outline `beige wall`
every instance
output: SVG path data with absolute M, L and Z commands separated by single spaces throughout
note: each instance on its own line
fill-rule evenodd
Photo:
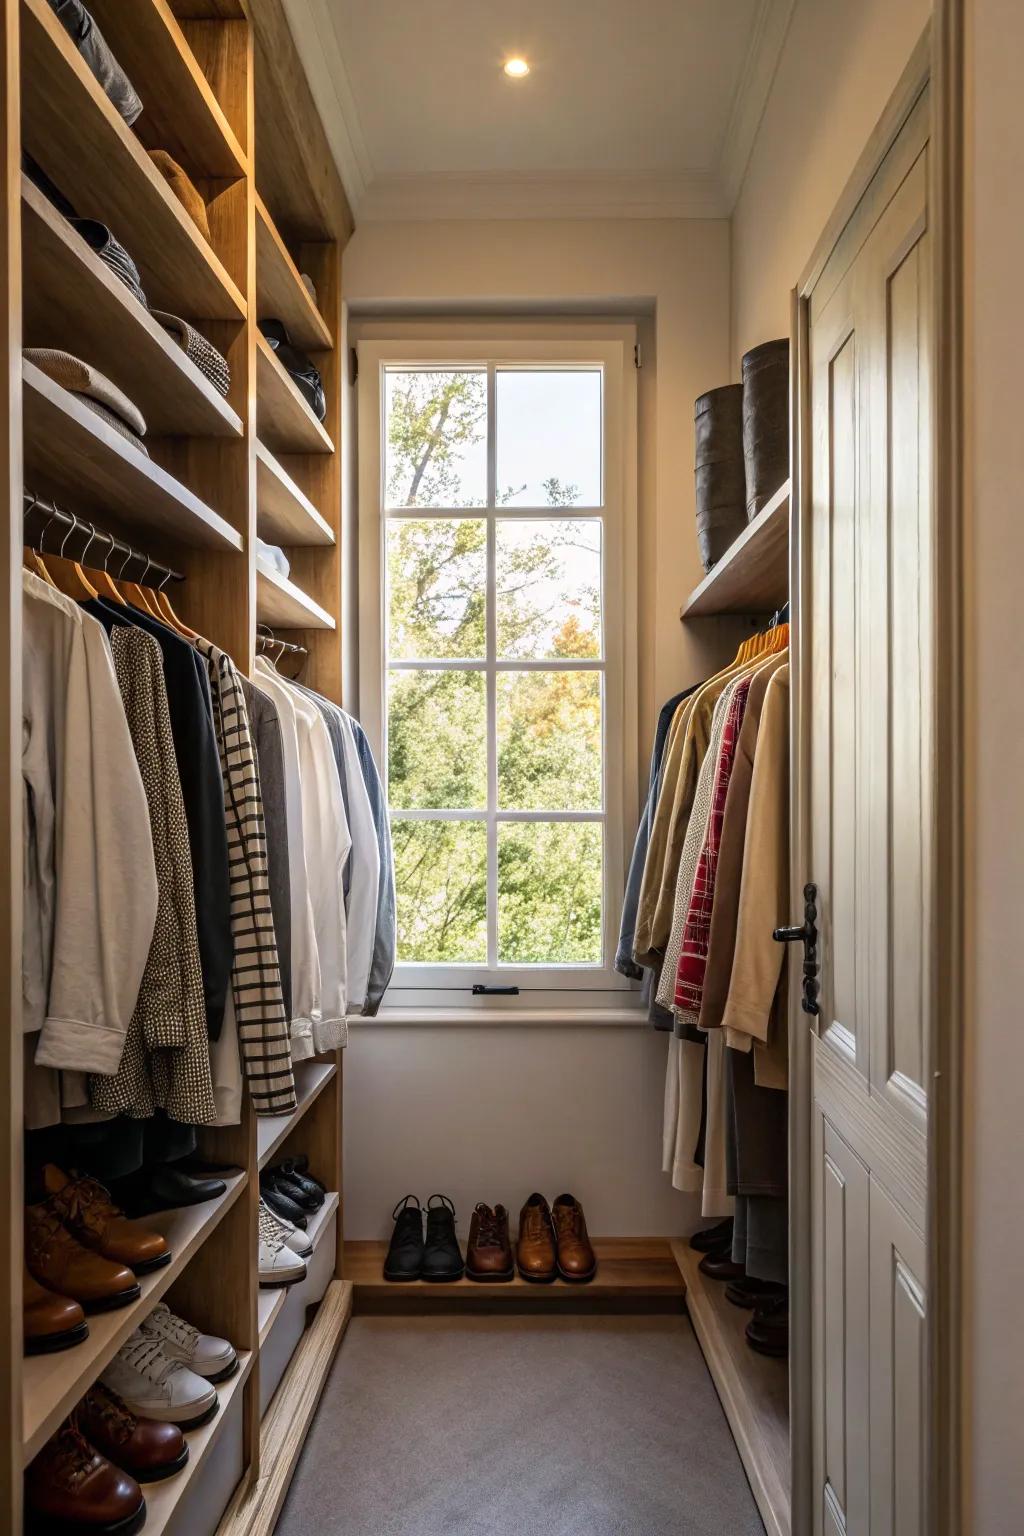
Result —
M 685 635 L 677 615 L 681 601 L 701 577 L 694 527 L 692 412 L 696 395 L 728 379 L 729 231 L 719 221 L 485 221 L 463 223 L 363 224 L 345 251 L 345 285 L 353 336 L 384 329 L 366 318 L 366 310 L 425 309 L 432 311 L 638 315 L 644 362 L 638 381 L 639 450 L 638 543 L 639 758 L 645 778 L 655 715 L 663 699 L 716 663 L 737 632 L 732 624 Z M 568 1186 L 584 1200 L 593 1232 L 613 1234 L 679 1233 L 697 1221 L 693 1200 L 673 1192 L 659 1167 L 666 1038 L 645 1028 L 375 1026 L 356 1027 L 346 1065 L 346 1233 L 354 1238 L 384 1235 L 392 1203 L 410 1188 L 424 1196 L 439 1188 L 457 1197 L 464 1229 L 476 1198 L 518 1204 L 536 1185 L 552 1197 Z
M 930 0 L 796 0 L 787 38 L 734 213 L 731 318 L 731 361 L 735 379 L 743 352 L 764 340 L 790 334 L 789 296 L 926 23 L 931 9 Z
M 1020 614 L 1024 564 L 1021 429 L 1021 362 L 1024 346 L 1021 275 L 1024 271 L 1024 128 L 1020 68 L 1024 53 L 1024 9 L 1019 0 L 967 0 L 970 46 L 968 132 L 968 347 L 966 389 L 973 440 L 966 521 L 966 727 L 969 974 L 967 978 L 968 1128 L 966 1271 L 968 1302 L 966 1353 L 972 1447 L 970 1505 L 963 1529 L 975 1536 L 996 1536 L 1024 1529 L 1024 1336 L 1019 1321 L 1024 1252 L 1021 1188 L 1024 1153 L 1024 629 Z

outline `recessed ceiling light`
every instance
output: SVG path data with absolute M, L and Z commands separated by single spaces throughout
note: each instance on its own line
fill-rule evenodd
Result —
M 525 59 L 515 57 L 507 60 L 504 64 L 503 68 L 506 75 L 512 78 L 522 78 L 529 74 L 530 70 L 530 66 Z

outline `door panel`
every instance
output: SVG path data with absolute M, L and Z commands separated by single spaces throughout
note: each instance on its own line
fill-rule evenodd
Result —
M 812 1070 L 815 1130 L 812 1184 L 816 1529 L 820 1536 L 920 1536 L 922 1529 L 923 1398 L 927 1067 L 924 1046 L 931 1003 L 935 680 L 930 392 L 931 252 L 928 230 L 927 98 L 925 92 L 838 243 L 808 300 L 809 493 L 802 498 L 800 559 L 806 597 L 799 655 L 807 678 L 808 858 L 798 877 L 818 885 L 820 992 Z

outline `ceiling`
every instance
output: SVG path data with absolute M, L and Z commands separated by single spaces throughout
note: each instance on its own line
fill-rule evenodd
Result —
M 515 5 L 452 0 L 285 0 L 286 10 L 350 200 L 359 218 L 549 216 L 722 216 L 732 209 L 784 38 L 794 0 L 520 0 Z M 511 54 L 527 58 L 531 74 L 521 82 L 507 79 L 500 66 Z

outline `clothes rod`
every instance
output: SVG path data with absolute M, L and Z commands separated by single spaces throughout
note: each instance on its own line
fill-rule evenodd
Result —
M 133 560 L 146 568 L 140 581 L 153 577 L 155 585 L 163 585 L 170 581 L 184 582 L 184 575 L 118 539 L 72 512 L 27 490 L 23 494 L 23 515 L 27 519 L 33 514 L 44 521 L 39 536 L 39 554 L 48 553 L 44 547 L 46 536 L 52 524 L 58 523 L 66 530 L 59 549 L 48 551 L 52 554 L 63 554 L 67 540 L 77 533 L 83 534 L 87 542 L 77 557 L 82 561 L 94 543 L 104 546 L 103 567 L 105 571 L 111 558 L 119 553 L 124 557 L 122 565 L 113 573 L 119 577 Z
M 276 650 L 279 655 L 288 654 L 297 654 L 308 657 L 308 651 L 305 646 L 281 640 L 276 637 L 268 625 L 261 623 L 257 626 L 256 640 L 259 645 Z

